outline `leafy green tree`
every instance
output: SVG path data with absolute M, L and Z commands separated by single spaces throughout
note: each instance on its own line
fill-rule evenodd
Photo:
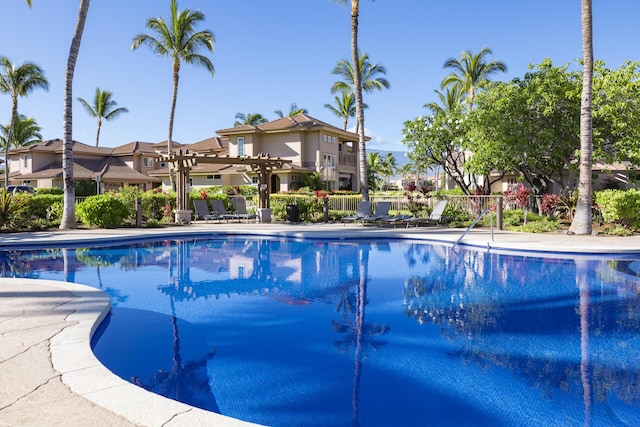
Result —
M 83 98 L 78 98 L 78 100 L 83 106 L 89 115 L 97 119 L 96 147 L 98 147 L 101 128 L 103 121 L 110 121 L 116 118 L 122 114 L 128 112 L 128 109 L 124 107 L 117 107 L 117 102 L 112 99 L 112 93 L 107 90 L 102 91 L 98 86 L 94 98 L 92 105 Z
M 208 30 L 196 31 L 196 26 L 205 20 L 204 13 L 188 9 L 178 10 L 177 0 L 170 0 L 170 15 L 167 21 L 161 17 L 148 19 L 146 25 L 151 34 L 138 34 L 133 40 L 131 49 L 134 50 L 143 45 L 147 46 L 156 55 L 170 58 L 172 62 L 173 92 L 169 119 L 168 140 L 168 155 L 172 154 L 173 127 L 178 90 L 179 74 L 182 62 L 206 68 L 213 77 L 215 72 L 214 65 L 208 57 L 200 53 L 203 49 L 213 53 L 215 41 L 213 33 Z M 174 184 L 174 173 L 171 169 L 170 178 L 172 188 Z
M 468 171 L 475 174 L 499 173 L 501 177 L 506 173 L 516 171 L 520 173 L 537 195 L 546 193 L 550 182 L 556 181 L 563 189 L 569 187 L 563 180 L 562 170 L 572 167 L 575 151 L 578 147 L 578 89 L 579 73 L 568 71 L 568 65 L 556 67 L 547 59 L 535 67 L 530 65 L 530 71 L 521 79 L 491 84 L 477 98 L 476 107 L 469 116 L 470 133 L 466 148 L 474 153 L 467 161 L 465 166 Z
M 338 117 L 343 118 L 343 128 L 346 132 L 349 118 L 355 117 L 356 113 L 355 97 L 352 92 L 342 91 L 340 96 L 335 96 L 334 99 L 335 103 L 335 107 L 330 104 L 324 104 L 324 107 L 328 109 L 332 112 Z M 365 103 L 364 108 L 369 108 Z
M 19 98 L 27 96 L 36 89 L 41 89 L 48 90 L 48 82 L 44 75 L 44 71 L 37 65 L 31 62 L 26 62 L 19 66 L 14 65 L 7 57 L 0 57 L 0 92 L 10 95 L 12 103 L 11 114 L 9 125 L 9 130 L 6 140 L 12 142 L 13 138 L 14 124 L 18 115 L 17 111 Z M 4 180 L 5 186 L 9 184 L 8 176 L 9 172 L 8 167 L 5 167 Z M 8 160 L 8 153 L 10 144 L 5 144 L 4 155 Z
M 601 159 L 608 163 L 627 160 L 636 168 L 640 166 L 640 63 L 627 61 L 618 69 L 609 69 L 603 61 L 595 61 L 594 65 L 593 88 L 593 142 L 594 158 Z
M 592 108 L 592 95 L 594 70 L 593 59 L 592 24 L 592 0 L 581 0 L 581 18 L 583 61 L 583 78 L 580 117 L 580 166 L 578 190 L 578 198 L 575 212 L 570 231 L 576 234 L 592 234 L 592 187 L 591 182 L 592 170 L 593 131 Z
M 13 130 L 10 143 L 8 144 L 10 148 L 28 145 L 38 142 L 42 140 L 41 129 L 33 118 L 18 114 L 14 122 Z M 4 148 L 5 147 L 9 137 L 10 129 L 9 125 L 1 127 L 2 136 L 0 136 L 0 142 Z
M 303 108 L 299 108 L 296 103 L 292 103 L 288 114 L 287 117 L 292 117 L 299 114 L 308 114 L 308 113 L 307 109 Z M 280 118 L 281 118 L 285 117 L 283 112 L 280 110 L 275 110 L 274 113 Z
M 469 142 L 469 124 L 462 108 L 458 108 L 449 114 L 439 114 L 420 116 L 413 120 L 404 121 L 403 130 L 403 142 L 408 148 L 409 157 L 415 165 L 423 170 L 436 166 L 442 167 L 442 169 L 457 185 L 465 194 L 471 195 L 476 189 L 483 193 L 488 193 L 491 183 L 487 180 L 479 182 L 476 176 L 469 174 L 464 167 L 469 153 L 467 149 Z
M 444 68 L 455 70 L 445 77 L 442 82 L 442 89 L 450 85 L 459 86 L 463 92 L 468 93 L 467 97 L 469 112 L 473 109 L 475 94 L 478 88 L 483 82 L 488 80 L 494 74 L 498 72 L 506 72 L 507 67 L 503 62 L 497 61 L 486 62 L 485 56 L 492 54 L 491 48 L 483 47 L 477 54 L 467 51 L 461 52 L 460 59 L 452 58 L 445 61 Z
M 373 151 L 368 153 L 367 162 L 367 170 L 368 174 L 367 179 L 369 188 L 373 189 L 375 191 L 379 190 L 381 187 L 382 180 L 380 176 L 383 168 L 383 161 L 378 152 Z
M 363 201 L 369 201 L 368 185 L 367 180 L 367 169 L 366 142 L 364 118 L 364 105 L 362 93 L 363 88 L 362 83 L 359 58 L 358 37 L 360 0 L 334 0 L 334 2 L 347 5 L 351 4 L 351 36 L 350 40 L 351 50 L 351 64 L 353 64 L 353 90 L 356 100 L 356 127 L 359 138 L 358 144 L 359 148 L 359 162 L 360 190 L 362 193 Z
M 234 127 L 246 125 L 255 126 L 266 123 L 267 119 L 262 116 L 261 114 L 257 113 L 251 113 L 245 114 L 241 113 L 237 113 L 235 116 L 236 122 L 235 120 Z

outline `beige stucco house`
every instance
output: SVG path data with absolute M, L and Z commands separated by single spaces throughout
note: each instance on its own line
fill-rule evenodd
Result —
M 234 157 L 255 156 L 266 153 L 272 158 L 278 157 L 292 161 L 272 174 L 270 187 L 272 192 L 298 189 L 304 174 L 319 172 L 332 190 L 343 189 L 358 189 L 359 179 L 357 134 L 345 131 L 304 114 L 299 114 L 293 117 L 285 117 L 257 126 L 243 126 L 218 130 L 216 136 L 191 144 L 172 143 L 174 151 L 181 150 L 195 153 Z M 95 147 L 73 141 L 74 177 L 75 181 L 93 181 L 103 191 L 113 190 L 126 185 L 135 185 L 147 190 L 160 186 L 170 188 L 168 165 L 161 161 L 161 154 L 167 152 L 167 142 L 151 143 L 136 141 L 113 148 Z M 24 184 L 36 187 L 62 187 L 62 140 L 56 139 L 10 150 L 8 160 L 10 184 Z M 223 185 L 248 185 L 257 184 L 257 175 L 244 165 L 197 164 L 190 170 L 190 185 L 192 189 Z

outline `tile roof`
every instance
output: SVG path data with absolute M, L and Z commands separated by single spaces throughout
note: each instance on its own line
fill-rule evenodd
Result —
M 100 159 L 74 158 L 73 165 L 73 171 L 74 179 L 85 180 L 93 180 L 100 176 L 101 181 L 152 182 L 160 182 L 158 178 L 151 177 L 138 172 L 128 166 L 120 159 L 116 157 L 108 157 Z M 58 178 L 63 176 L 62 161 L 57 161 L 50 164 L 45 168 L 29 174 L 22 174 L 16 173 L 15 176 L 19 175 L 21 179 L 29 179 Z

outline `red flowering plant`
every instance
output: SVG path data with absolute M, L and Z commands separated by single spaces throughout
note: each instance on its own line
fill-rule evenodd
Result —
M 426 207 L 426 198 L 429 196 L 419 194 L 405 193 L 406 198 L 407 196 L 408 204 L 407 209 L 411 212 L 413 216 L 419 216 L 419 213 L 423 211 Z
M 207 200 L 208 198 L 208 194 L 206 190 L 201 190 L 200 193 L 200 198 L 203 200 Z
M 504 196 L 507 202 L 515 204 L 523 209 L 524 219 L 524 224 L 526 224 L 527 216 L 527 210 L 529 202 L 529 198 L 531 194 L 531 190 L 521 183 L 516 187 L 510 188 L 504 192 Z

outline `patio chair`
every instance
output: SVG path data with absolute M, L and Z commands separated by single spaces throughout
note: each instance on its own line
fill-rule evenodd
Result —
M 356 222 L 362 218 L 367 216 L 371 216 L 371 203 L 368 201 L 362 201 L 358 203 L 355 214 L 350 216 L 344 217 L 342 219 L 343 224 L 350 221 Z
M 392 216 L 389 215 L 389 211 L 391 206 L 391 202 L 386 201 L 382 201 L 377 203 L 375 211 L 372 215 L 368 215 L 360 219 L 363 225 L 366 223 L 375 223 L 386 219 L 390 219 Z
M 218 216 L 210 211 L 206 200 L 194 200 L 193 202 L 195 213 L 194 220 L 204 219 L 206 224 L 209 220 L 213 220 L 218 219 Z
M 247 212 L 246 201 L 244 197 L 234 197 L 232 200 L 235 212 L 234 213 L 240 220 L 244 220 L 248 222 L 249 220 L 253 219 L 257 220 L 258 216 L 255 214 L 251 214 Z
M 444 209 L 446 208 L 447 204 L 447 200 L 442 200 L 437 202 L 428 218 L 413 217 L 405 220 L 407 228 L 414 222 L 417 228 L 420 224 L 424 224 L 428 225 L 440 223 L 442 221 Z
M 239 220 L 238 216 L 230 212 L 228 212 L 224 204 L 224 201 L 219 199 L 210 199 L 211 209 L 211 213 L 217 215 L 219 221 L 224 220 L 228 221 L 231 220 Z

